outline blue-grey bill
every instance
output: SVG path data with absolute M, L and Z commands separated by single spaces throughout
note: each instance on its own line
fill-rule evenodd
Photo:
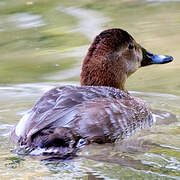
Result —
M 145 66 L 153 64 L 163 64 L 168 63 L 172 61 L 173 61 L 173 57 L 172 56 L 164 55 L 157 55 L 153 54 L 146 50 L 147 49 L 142 48 L 143 58 L 142 62 L 141 63 L 142 68 L 144 66 Z

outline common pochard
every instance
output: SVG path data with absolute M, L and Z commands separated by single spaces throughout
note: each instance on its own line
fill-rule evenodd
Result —
M 44 94 L 34 106 L 19 122 L 13 129 L 11 135 L 11 140 L 19 145 L 21 148 L 28 149 L 31 154 L 42 155 L 56 155 L 63 158 L 73 154 L 82 146 L 93 142 L 98 143 L 111 143 L 118 139 L 123 139 L 133 134 L 139 129 L 152 126 L 153 121 L 152 114 L 144 101 L 129 94 L 125 87 L 126 79 L 139 68 L 145 66 L 153 64 L 161 64 L 170 62 L 173 60 L 172 56 L 154 55 L 146 50 L 136 42 L 130 34 L 123 30 L 118 28 L 114 29 L 109 29 L 102 32 L 96 36 L 87 53 L 83 61 L 81 74 L 80 76 L 81 86 L 63 86 L 54 88 Z

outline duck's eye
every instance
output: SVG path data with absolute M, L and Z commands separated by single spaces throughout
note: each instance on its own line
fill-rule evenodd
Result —
M 134 45 L 133 44 L 129 44 L 128 49 L 133 49 L 134 47 Z

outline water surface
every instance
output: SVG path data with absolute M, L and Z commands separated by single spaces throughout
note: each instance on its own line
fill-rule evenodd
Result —
M 17 1 L 13 0 L 0 1 L 0 34 L 1 38 L 0 45 L 0 152 L 0 173 L 2 179 L 87 179 L 180 179 L 180 83 L 179 79 L 180 75 L 180 63 L 179 44 L 180 38 L 179 34 L 180 24 L 180 1 L 150 1 L 140 0 L 133 1 L 127 0 L 119 1 L 91 0 L 85 1 L 81 0 L 75 1 L 60 1 L 56 0 L 52 1 L 44 0 L 29 1 L 21 0 Z M 18 122 L 24 112 L 31 108 L 38 98 L 45 92 L 53 87 L 68 84 L 79 85 L 79 79 L 80 65 L 90 43 L 96 34 L 106 28 L 119 27 L 125 29 L 143 46 L 147 49 L 156 53 L 172 55 L 175 59 L 173 63 L 162 65 L 158 65 L 142 68 L 137 72 L 128 80 L 127 87 L 133 95 L 137 96 L 147 101 L 154 114 L 155 123 L 152 128 L 146 129 L 127 139 L 113 144 L 98 145 L 94 144 L 86 147 L 79 154 L 78 158 L 69 161 L 57 162 L 41 161 L 35 158 L 18 156 L 11 151 L 15 148 L 9 141 L 8 134 L 13 125 Z

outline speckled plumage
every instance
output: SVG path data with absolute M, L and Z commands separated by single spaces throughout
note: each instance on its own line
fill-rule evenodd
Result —
M 81 87 L 71 86 L 61 86 L 63 87 L 55 88 L 45 93 L 35 105 L 30 112 L 30 117 L 23 133 L 19 141 L 20 145 L 28 146 L 32 148 L 39 147 L 44 147 L 48 140 L 52 143 L 52 138 L 56 139 L 55 134 L 57 135 L 57 139 L 61 139 L 62 132 L 59 133 L 53 133 L 63 126 L 71 134 L 71 138 L 66 141 L 70 142 L 71 139 L 71 147 L 75 147 L 79 139 L 83 139 L 87 140 L 87 143 L 94 142 L 100 143 L 113 142 L 119 138 L 121 139 L 133 134 L 138 129 L 151 126 L 152 124 L 152 116 L 145 103 L 138 98 L 130 96 L 130 95 L 118 89 L 109 87 L 99 86 L 85 86 Z M 18 139 L 14 132 L 12 137 L 17 143 Z M 54 135 L 53 137 L 50 137 L 50 133 Z M 63 138 L 67 137 L 63 135 Z

